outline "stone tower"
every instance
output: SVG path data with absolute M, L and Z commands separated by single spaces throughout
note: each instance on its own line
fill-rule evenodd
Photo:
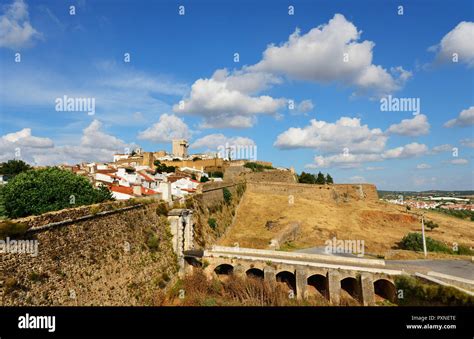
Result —
M 188 156 L 188 149 L 189 145 L 186 139 L 176 139 L 172 141 L 172 152 L 173 156 L 184 158 Z

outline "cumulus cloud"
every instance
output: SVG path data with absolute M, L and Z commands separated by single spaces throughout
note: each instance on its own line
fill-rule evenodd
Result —
M 297 110 L 302 113 L 307 113 L 314 109 L 314 105 L 311 100 L 302 100 L 298 105 Z
M 206 128 L 218 128 L 231 127 L 238 128 L 251 127 L 256 121 L 256 116 L 263 114 L 276 114 L 279 109 L 285 106 L 286 100 L 282 98 L 276 99 L 268 95 L 254 96 L 252 95 L 272 84 L 278 83 L 279 79 L 271 75 L 262 73 L 250 73 L 243 71 L 238 71 L 231 74 L 225 69 L 221 69 L 216 71 L 210 79 L 199 79 L 192 85 L 190 95 L 179 104 L 173 105 L 173 111 L 180 114 L 185 114 L 201 116 L 204 120 L 201 127 Z
M 17 132 L 7 134 L 2 137 L 3 140 L 16 146 L 23 146 L 33 148 L 45 148 L 52 147 L 53 143 L 51 139 L 32 136 L 30 128 L 25 128 Z
M 198 139 L 192 143 L 190 147 L 196 149 L 203 148 L 211 150 L 215 150 L 219 147 L 226 147 L 226 145 L 231 146 L 248 146 L 246 145 L 252 146 L 256 144 L 252 139 L 244 137 L 236 136 L 238 137 L 227 137 L 223 134 L 211 134 Z
M 379 128 L 371 129 L 366 125 L 362 125 L 359 118 L 342 117 L 334 123 L 312 119 L 309 126 L 298 128 L 293 127 L 280 134 L 273 145 L 282 149 L 307 148 L 313 148 L 325 153 L 342 153 L 346 147 L 347 149 L 346 153 L 373 153 L 382 152 L 388 137 Z
M 474 22 L 470 22 L 462 21 L 452 30 L 444 36 L 439 44 L 430 48 L 432 50 L 437 51 L 437 60 L 440 62 L 452 62 L 454 53 L 457 54 L 459 62 L 466 63 L 470 67 L 474 67 Z
M 403 158 L 408 158 L 420 156 L 426 154 L 428 151 L 428 146 L 414 142 L 406 145 L 390 149 L 384 152 L 382 156 L 386 159 Z
M 466 147 L 473 148 L 474 148 L 474 139 L 470 138 L 467 138 L 460 140 L 461 145 Z
M 355 168 L 360 167 L 363 163 L 372 162 L 380 162 L 389 159 L 400 159 L 417 157 L 425 154 L 428 152 L 428 148 L 425 144 L 413 143 L 387 150 L 381 153 L 359 153 L 361 154 L 345 153 L 335 154 L 324 156 L 320 155 L 314 156 L 313 163 L 306 165 L 306 168 L 326 168 L 330 167 L 349 168 Z M 380 169 L 376 167 L 367 167 L 367 170 Z
M 162 114 L 160 117 L 158 122 L 154 124 L 150 127 L 143 131 L 139 132 L 138 139 L 147 140 L 158 143 L 163 143 L 168 142 L 174 139 L 182 139 L 180 138 L 188 139 L 191 137 L 192 133 L 185 122 L 180 118 L 174 115 L 170 114 Z
M 278 46 L 272 44 L 264 51 L 262 60 L 255 65 L 249 67 L 250 70 L 260 71 L 285 75 L 290 78 L 324 83 L 337 82 L 356 87 L 359 92 L 374 91 L 379 94 L 386 94 L 398 90 L 412 74 L 404 70 L 401 66 L 393 67 L 391 73 L 379 65 L 372 64 L 374 43 L 370 41 L 359 41 L 361 33 L 354 24 L 350 22 L 341 14 L 336 14 L 328 23 L 314 28 L 302 35 L 299 29 L 289 36 L 289 40 Z
M 474 123 L 474 106 L 472 106 L 460 112 L 459 116 L 457 118 L 447 121 L 444 125 L 444 127 L 450 128 L 455 127 L 465 127 L 472 126 Z
M 430 169 L 431 167 L 431 165 L 424 163 L 420 163 L 422 164 L 419 164 L 415 167 L 418 169 Z
M 403 119 L 400 123 L 391 125 L 388 129 L 386 133 L 392 134 L 396 134 L 406 136 L 416 136 L 425 135 L 429 133 L 430 125 L 426 116 L 427 115 L 419 114 L 411 119 Z
M 114 152 L 123 152 L 125 148 L 130 148 L 136 146 L 128 144 L 117 138 L 102 131 L 102 124 L 97 120 L 93 120 L 91 124 L 84 129 L 82 136 L 78 145 L 66 145 L 56 146 L 51 139 L 32 136 L 31 129 L 26 128 L 17 132 L 6 134 L 0 138 L 0 161 L 5 161 L 11 159 L 18 158 L 36 165 L 54 165 L 66 163 L 73 164 L 88 161 L 98 161 L 103 162 L 112 160 Z
M 469 163 L 470 162 L 466 159 L 462 158 L 458 158 L 454 159 L 447 162 L 450 163 L 454 165 L 465 165 Z
M 446 152 L 450 152 L 452 149 L 452 145 L 448 144 L 441 144 L 443 145 L 439 145 L 432 148 L 431 153 L 436 154 Z
M 360 167 L 362 163 L 367 162 L 375 162 L 384 160 L 380 154 L 356 154 L 348 153 L 350 154 L 340 153 L 342 154 L 337 154 L 325 156 L 320 156 L 322 155 L 315 156 L 312 163 L 305 166 L 307 168 L 315 168 L 313 169 L 322 168 L 336 167 L 343 168 L 353 168 Z
M 5 6 L 5 11 L 0 17 L 0 47 L 4 47 L 12 49 L 17 49 L 23 47 L 27 47 L 31 45 L 35 39 L 40 38 L 42 36 L 37 30 L 33 28 L 29 20 L 28 5 L 22 0 L 15 0 L 12 4 Z

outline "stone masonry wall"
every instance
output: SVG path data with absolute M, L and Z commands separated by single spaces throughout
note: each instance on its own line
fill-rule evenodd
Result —
M 265 182 L 247 182 L 247 190 L 252 192 L 272 194 L 291 195 L 310 198 L 308 199 L 334 200 L 337 202 L 341 202 L 353 200 L 367 200 L 374 201 L 378 200 L 378 194 L 375 185 L 369 184 L 345 184 L 323 185 L 300 184 Z
M 152 305 L 159 290 L 164 287 L 177 271 L 176 257 L 172 249 L 169 227 L 166 217 L 156 215 L 156 203 L 149 203 L 140 207 L 71 224 L 40 231 L 26 236 L 30 239 L 38 241 L 38 254 L 35 258 L 29 254 L 7 253 L 0 254 L 0 305 Z M 35 224 L 44 224 L 46 216 L 38 216 L 40 222 Z M 35 225 L 33 216 L 30 221 Z M 67 213 L 63 211 L 55 214 Z

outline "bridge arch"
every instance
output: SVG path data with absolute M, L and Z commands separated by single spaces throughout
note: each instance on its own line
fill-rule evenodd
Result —
M 307 278 L 308 292 L 311 293 L 319 292 L 321 295 L 327 298 L 328 288 L 328 281 L 327 277 L 321 274 L 313 274 Z
M 360 288 L 359 283 L 357 279 L 353 277 L 346 277 L 340 281 L 341 290 L 343 290 L 347 292 L 351 297 L 358 300 L 359 298 L 359 292 Z
M 248 277 L 249 277 L 261 279 L 263 280 L 264 278 L 264 274 L 263 270 L 256 268 L 251 268 L 246 271 L 247 278 Z
M 214 272 L 218 275 L 231 275 L 233 272 L 234 268 L 232 265 L 223 263 L 225 264 L 221 264 L 215 267 Z
M 280 271 L 280 272 L 276 274 L 276 281 L 284 284 L 291 290 L 296 294 L 296 278 L 294 273 L 287 271 Z
M 383 298 L 388 300 L 393 303 L 397 302 L 397 297 L 396 288 L 394 284 L 394 283 L 389 280 L 385 279 L 379 279 L 373 282 L 375 295 Z

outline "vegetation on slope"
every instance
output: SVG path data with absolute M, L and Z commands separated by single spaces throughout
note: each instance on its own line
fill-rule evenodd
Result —
M 38 215 L 50 211 L 60 210 L 61 209 L 97 203 L 113 199 L 110 191 L 104 185 L 98 189 L 94 188 L 91 184 L 85 177 L 79 176 L 71 172 L 57 168 L 47 168 L 45 169 L 31 170 L 18 174 L 12 179 L 2 188 L 2 192 L 5 210 L 8 217 L 13 218 L 17 218 L 32 215 Z

